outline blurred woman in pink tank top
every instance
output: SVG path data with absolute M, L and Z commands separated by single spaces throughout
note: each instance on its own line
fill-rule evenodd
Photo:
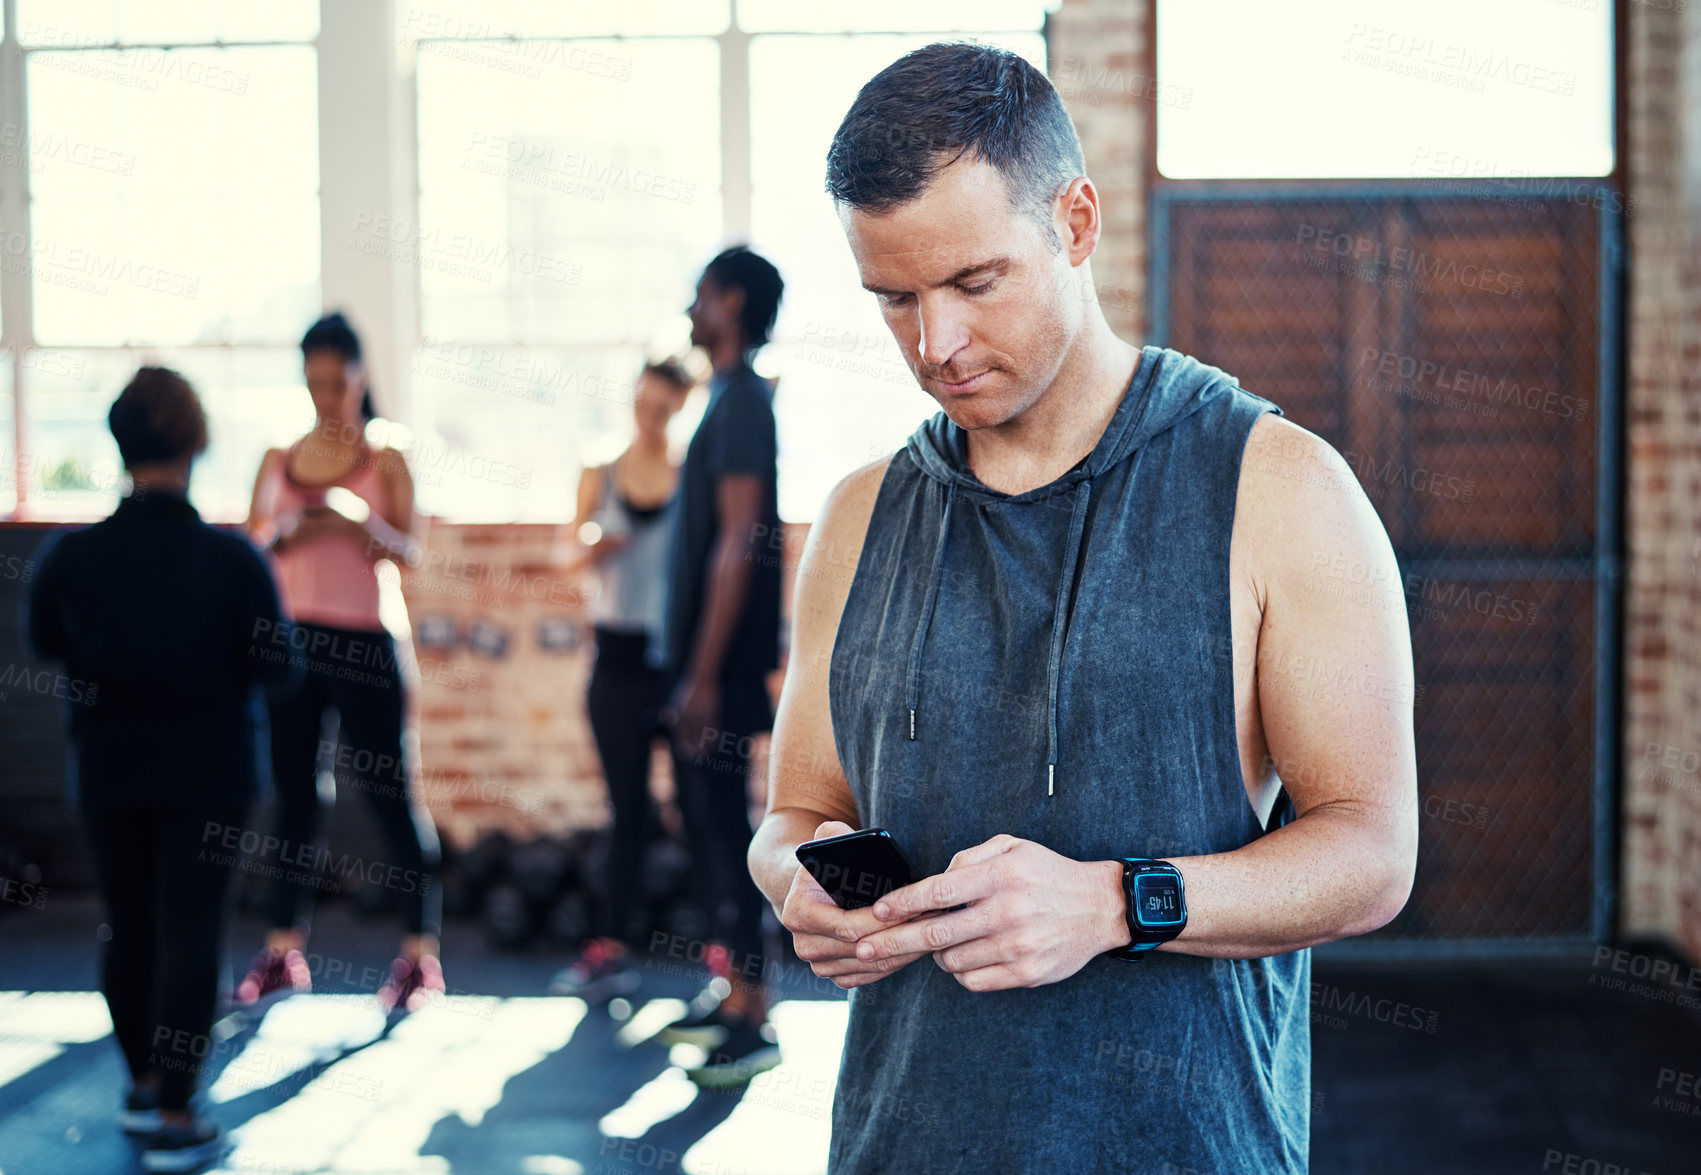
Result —
M 404 750 L 407 698 L 394 640 L 381 622 L 376 564 L 385 559 L 413 560 L 417 551 L 412 477 L 400 450 L 372 446 L 365 426 L 375 415 L 358 337 L 342 313 L 332 313 L 311 326 L 302 341 L 305 376 L 317 419 L 311 432 L 288 448 L 267 451 L 256 479 L 247 530 L 272 555 L 283 611 L 296 624 L 275 643 L 304 670 L 299 687 L 269 699 L 277 860 L 271 860 L 270 930 L 250 972 L 235 992 L 237 1003 L 251 1004 L 273 993 L 312 989 L 305 951 L 315 889 L 347 882 L 351 877 L 322 875 L 322 865 L 347 866 L 322 847 L 319 835 L 336 795 L 319 791 L 321 761 L 328 757 L 338 787 L 360 790 L 384 835 L 391 860 L 359 863 L 362 882 L 392 891 L 403 916 L 405 937 L 378 998 L 388 1012 L 413 1010 L 445 990 L 438 955 L 441 901 L 436 876 L 441 851 L 433 823 L 414 787 L 411 757 Z M 320 740 L 326 712 L 336 713 L 336 738 Z

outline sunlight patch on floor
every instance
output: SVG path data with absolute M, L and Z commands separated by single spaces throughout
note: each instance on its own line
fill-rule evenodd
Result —
M 788 1001 L 773 1005 L 769 1016 L 777 1034 L 783 1063 L 751 1080 L 728 1118 L 687 1150 L 680 1163 L 683 1175 L 718 1175 L 735 1170 L 743 1175 L 822 1175 L 826 1172 L 833 1096 L 848 1017 L 848 1004 L 838 1001 Z M 730 1096 L 716 1091 L 704 1091 L 703 1096 Z
M 602 1135 L 608 1138 L 641 1139 L 651 1128 L 683 1112 L 695 1099 L 700 1090 L 679 1067 L 669 1067 L 633 1092 L 625 1103 L 602 1117 L 597 1124 Z
M 296 996 L 269 1007 L 254 1034 L 231 1059 L 206 1093 L 209 1102 L 214 1105 L 276 1086 L 288 1086 L 294 1076 L 313 1065 L 332 1061 L 346 1052 L 371 1043 L 383 1033 L 384 1015 L 370 996 L 357 1001 L 335 996 L 316 997 Z M 230 1017 L 214 1029 L 225 1027 Z M 313 1082 L 301 1086 L 304 1092 Z
M 442 1119 L 456 1116 L 469 1127 L 478 1127 L 510 1079 L 566 1045 L 587 1011 L 582 1000 L 557 998 L 450 997 L 399 1022 L 387 1037 L 339 1060 L 317 1075 L 288 1101 L 231 1131 L 235 1146 L 221 1170 L 240 1175 L 262 1172 L 448 1172 L 446 1158 L 419 1154 Z M 345 1014 L 324 1015 L 324 1037 L 317 1043 L 346 1042 L 350 1022 Z M 302 1005 L 295 1026 L 304 1029 L 322 1014 L 309 1003 L 322 997 L 300 996 L 285 1002 Z
M 616 1035 L 616 1042 L 625 1048 L 631 1048 L 648 1040 L 669 1024 L 686 1015 L 689 1005 L 683 1000 L 672 998 L 659 998 L 649 1000 L 621 1026 Z
M 112 1025 L 103 995 L 91 992 L 40 992 L 0 991 L 0 1088 L 62 1055 L 65 1045 L 87 1043 L 111 1035 Z
M 46 1041 L 63 1044 L 92 1042 L 111 1034 L 112 1024 L 104 997 L 100 992 L 0 992 L 0 997 L 14 997 L 0 1000 L 0 1039 Z

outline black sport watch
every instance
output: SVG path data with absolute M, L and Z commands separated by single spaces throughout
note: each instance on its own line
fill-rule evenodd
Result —
M 1132 940 L 1127 946 L 1105 952 L 1106 956 L 1138 963 L 1153 948 L 1180 935 L 1187 925 L 1187 917 L 1183 878 L 1178 868 L 1166 861 L 1141 858 L 1120 858 L 1123 864 L 1123 886 L 1125 897 L 1125 918 Z

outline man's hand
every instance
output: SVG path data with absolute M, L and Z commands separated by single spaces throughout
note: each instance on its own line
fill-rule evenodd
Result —
M 841 989 L 867 985 L 928 954 L 927 948 L 885 955 L 871 962 L 860 959 L 857 953 L 858 940 L 875 931 L 891 927 L 894 919 L 878 919 L 870 909 L 842 910 L 806 868 L 799 863 L 779 917 L 782 926 L 793 933 L 795 953 L 820 976 L 832 979 Z M 850 825 L 840 821 L 826 821 L 817 826 L 813 840 L 856 831 Z
M 1076 862 L 1037 843 L 1002 834 L 956 854 L 945 872 L 890 892 L 872 907 L 876 921 L 889 928 L 863 936 L 854 949 L 863 967 L 898 966 L 931 951 L 938 965 L 971 991 L 1043 986 L 1071 976 L 1097 955 L 1129 942 L 1121 896 L 1121 865 L 1113 861 Z M 966 908 L 922 918 L 916 916 L 966 903 Z
M 663 724 L 671 728 L 673 741 L 680 755 L 687 758 L 700 754 L 705 745 L 718 734 L 721 717 L 721 698 L 718 684 L 710 681 L 697 680 L 689 676 L 681 680 L 660 716 Z

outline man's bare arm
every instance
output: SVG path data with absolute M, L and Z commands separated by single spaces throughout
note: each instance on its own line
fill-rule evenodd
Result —
M 1415 747 L 1412 718 L 1416 689 L 1406 610 L 1397 563 L 1385 530 L 1346 461 L 1321 439 L 1281 418 L 1265 416 L 1249 441 L 1241 502 L 1258 537 L 1247 571 L 1264 610 L 1256 652 L 1255 690 L 1269 753 L 1295 806 L 1297 820 L 1233 852 L 1171 860 L 1184 872 L 1189 910 L 1189 928 L 1166 950 L 1219 957 L 1253 957 L 1288 951 L 1378 929 L 1400 912 L 1411 892 L 1418 839 Z
M 794 853 L 796 845 L 812 838 L 821 821 L 841 821 L 855 829 L 859 816 L 834 743 L 827 689 L 829 660 L 854 572 L 854 559 L 844 554 L 861 550 L 885 462 L 852 473 L 831 492 L 810 534 L 800 562 L 794 590 L 790 650 L 770 744 L 767 812 L 747 855 L 755 881 L 779 912 L 798 866 Z
M 867 910 L 842 911 L 796 860 L 796 846 L 806 841 L 856 830 L 861 820 L 835 747 L 828 695 L 829 662 L 845 603 L 886 464 L 884 460 L 853 473 L 834 489 L 811 533 L 798 569 L 789 660 L 770 745 L 768 807 L 746 857 L 753 877 L 794 939 L 796 953 L 818 973 L 847 988 L 872 982 L 927 953 L 919 950 L 868 965 L 853 957 L 855 940 L 884 925 Z

